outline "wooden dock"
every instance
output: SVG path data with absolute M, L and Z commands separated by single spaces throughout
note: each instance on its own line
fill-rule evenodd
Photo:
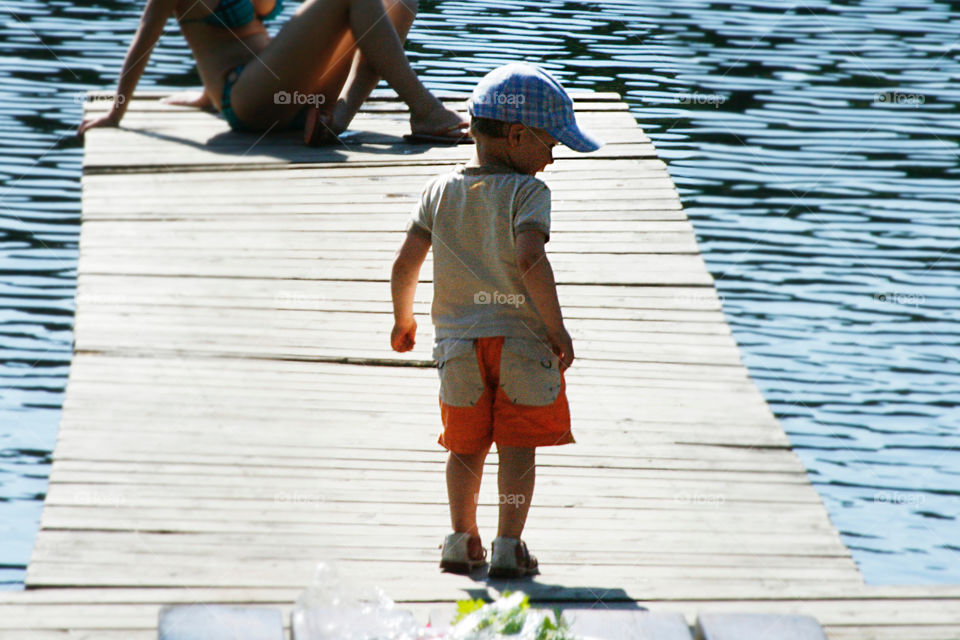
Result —
M 389 270 L 407 218 L 426 178 L 468 158 L 471 148 L 406 146 L 406 107 L 386 95 L 368 103 L 342 145 L 317 150 L 300 146 L 297 133 L 266 137 L 230 133 L 215 115 L 163 105 L 146 93 L 133 102 L 121 130 L 98 129 L 87 134 L 74 354 L 46 503 L 23 592 L 0 592 L 0 639 L 154 639 L 160 605 L 171 603 L 237 603 L 276 606 L 287 614 L 320 560 L 337 559 L 345 570 L 418 613 L 455 600 L 494 594 L 501 585 L 438 572 L 438 543 L 449 528 L 443 472 L 445 453 L 434 443 L 439 426 L 436 371 L 430 367 L 429 281 L 417 290 L 420 337 L 411 355 L 390 352 Z M 543 176 L 554 193 L 554 232 L 549 247 L 578 359 L 567 376 L 577 444 L 539 452 L 538 482 L 526 536 L 544 574 L 519 586 L 538 600 L 593 608 L 630 606 L 682 614 L 691 626 L 702 613 L 812 614 L 832 639 L 960 639 L 960 587 L 867 587 L 773 414 L 747 374 L 666 167 L 617 95 L 575 94 L 580 121 L 609 143 L 598 153 L 581 155 L 559 146 L 556 161 Z M 486 543 L 495 535 L 495 455 L 491 455 L 479 513 Z

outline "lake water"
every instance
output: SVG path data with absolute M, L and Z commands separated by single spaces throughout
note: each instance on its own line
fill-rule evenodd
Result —
M 751 373 L 784 426 L 868 583 L 960 583 L 960 311 L 960 145 L 960 13 L 947 2 L 916 1 L 808 2 L 496 2 L 423 0 L 407 51 L 421 76 L 433 88 L 469 90 L 477 77 L 504 61 L 523 59 L 544 65 L 571 87 L 620 92 L 667 162 L 724 301 L 724 309 Z M 41 512 L 70 358 L 80 203 L 79 177 L 82 150 L 72 136 L 87 89 L 112 89 L 143 3 L 138 3 L 7 0 L 0 5 L 0 425 L 0 588 L 20 588 Z M 199 85 L 184 43 L 171 20 L 139 86 L 144 89 Z

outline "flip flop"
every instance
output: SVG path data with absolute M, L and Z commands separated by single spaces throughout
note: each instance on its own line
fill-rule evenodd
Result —
M 327 146 L 339 142 L 339 137 L 332 130 L 329 126 L 331 116 L 328 114 L 322 114 L 316 106 L 307 110 L 306 115 L 306 121 L 304 127 L 304 143 L 309 146 Z
M 412 133 L 404 135 L 403 139 L 409 143 L 414 144 L 444 144 L 448 145 L 469 144 L 473 144 L 474 140 L 469 134 L 468 130 L 459 128 L 459 126 L 455 125 L 438 133 Z

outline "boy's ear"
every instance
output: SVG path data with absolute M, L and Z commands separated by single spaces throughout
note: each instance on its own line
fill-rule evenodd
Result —
M 526 127 L 520 123 L 512 123 L 507 126 L 506 134 L 508 145 L 512 147 L 520 146 L 520 137 Z

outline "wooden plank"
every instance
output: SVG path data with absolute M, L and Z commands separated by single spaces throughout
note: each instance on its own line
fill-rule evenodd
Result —
M 226 125 L 214 143 L 211 134 L 217 135 L 208 128 L 184 131 L 176 125 L 167 130 L 145 123 L 144 128 L 134 128 L 136 117 L 116 130 L 102 129 L 102 133 L 87 140 L 83 165 L 85 171 L 165 165 L 168 169 L 188 165 L 205 165 L 220 163 L 227 165 L 280 164 L 304 162 L 330 164 L 361 162 L 380 165 L 406 163 L 413 157 L 419 162 L 448 163 L 466 162 L 472 152 L 467 145 L 432 147 L 405 144 L 399 136 L 392 144 L 361 144 L 350 146 L 311 148 L 298 144 L 302 134 L 296 133 L 272 135 L 227 133 Z M 656 151 L 651 143 L 630 142 L 606 145 L 591 155 L 609 159 L 647 159 L 656 157 Z M 573 159 L 577 153 L 561 145 L 554 150 L 556 160 Z M 131 148 L 128 144 L 131 136 L 137 139 Z
M 596 640 L 692 640 L 692 635 L 683 615 L 678 613 L 660 614 L 642 610 L 638 608 L 628 609 L 605 607 L 597 609 L 572 607 L 557 607 L 563 611 L 563 615 L 570 623 L 570 631 L 580 637 Z M 431 621 L 437 620 L 441 623 L 432 623 L 431 627 L 442 632 L 448 631 L 451 625 L 444 623 L 454 618 L 457 609 L 451 607 L 434 609 L 431 613 Z
M 912 640 L 957 640 L 957 625 L 929 625 L 920 623 L 905 625 L 884 625 L 854 624 L 847 626 L 824 625 L 824 630 L 830 640 L 862 640 L 866 638 L 873 640 L 901 640 L 908 637 Z
M 84 182 L 84 204 L 91 208 L 99 208 L 114 195 L 135 195 L 174 201 L 188 200 L 185 195 L 202 191 L 205 195 L 230 197 L 240 193 L 261 197 L 264 190 L 281 179 L 284 183 L 283 192 L 271 193 L 271 197 L 292 195 L 323 198 L 329 201 L 357 202 L 355 198 L 376 194 L 382 197 L 418 199 L 426 181 L 454 168 L 422 168 L 405 174 L 389 173 L 370 175 L 359 170 L 344 168 L 332 175 L 330 171 L 281 169 L 229 172 L 233 179 L 225 180 L 223 171 L 208 172 L 200 171 L 180 176 L 175 180 L 164 174 L 137 174 L 132 176 L 109 174 L 88 177 Z M 639 164 L 635 166 L 621 166 L 621 171 L 599 171 L 586 165 L 577 170 L 554 170 L 552 166 L 537 176 L 550 187 L 552 199 L 582 198 L 586 194 L 614 200 L 618 190 L 644 191 L 651 188 L 677 192 L 665 167 Z M 181 186 L 183 191 L 169 192 L 169 186 Z
M 351 478 L 395 478 L 400 474 L 415 480 L 428 476 L 435 483 L 446 454 L 432 462 L 394 462 L 393 466 L 383 463 L 374 465 L 365 460 L 328 460 L 321 464 L 299 463 L 286 460 L 261 460 L 258 464 L 241 458 L 212 460 L 203 458 L 201 462 L 163 462 L 164 453 L 158 452 L 158 458 L 136 462 L 109 460 L 89 460 L 67 456 L 58 457 L 57 472 L 84 471 L 109 471 L 132 474 L 140 470 L 151 474 L 209 475 L 233 475 L 236 464 L 245 464 L 248 476 L 294 476 L 302 478 L 323 478 L 335 473 L 341 475 L 349 472 Z M 721 481 L 752 484 L 766 482 L 802 485 L 808 484 L 805 473 L 769 473 L 724 471 L 721 475 L 705 471 L 620 469 L 616 474 L 618 478 L 637 480 L 652 480 L 669 479 L 681 486 L 707 481 Z M 538 477 L 589 478 L 610 478 L 610 471 L 599 467 L 558 467 L 544 463 L 538 470 Z M 485 464 L 485 471 L 494 471 L 497 467 L 495 454 Z M 47 495 L 45 500 L 53 500 L 53 495 Z
M 619 640 L 628 639 L 635 640 L 691 640 L 692 636 L 685 619 L 680 613 L 664 614 L 635 610 L 595 609 L 575 609 L 567 608 L 563 610 L 564 616 L 571 620 L 571 632 L 596 639 Z
M 111 590 L 78 588 L 74 589 L 64 588 L 14 590 L 0 590 L 0 605 L 13 612 L 14 606 L 27 608 L 31 604 L 169 604 L 193 602 L 291 604 L 306 585 L 295 588 L 258 587 L 250 588 L 230 587 L 193 590 L 180 587 L 166 588 L 123 588 Z M 845 617 L 848 623 L 867 609 L 888 610 L 892 616 L 901 613 L 890 605 L 900 602 L 905 608 L 912 607 L 919 611 L 928 606 L 942 610 L 950 607 L 951 601 L 960 599 L 960 585 L 863 585 L 838 591 L 827 584 L 795 586 L 792 593 L 800 600 L 818 604 L 825 610 L 830 607 L 834 612 L 831 618 L 835 623 Z M 678 610 L 667 602 L 696 603 L 704 600 L 730 603 L 731 611 L 735 612 L 738 601 L 769 602 L 774 611 L 791 602 L 784 599 L 784 584 L 773 582 L 768 592 L 762 585 L 725 594 L 717 594 L 714 586 L 706 589 L 692 586 L 688 592 L 677 591 L 678 583 L 665 583 L 663 595 L 648 603 L 655 608 L 662 605 L 664 610 Z M 612 604 L 618 602 L 611 598 L 605 601 Z
M 137 275 L 229 277 L 246 277 L 311 280 L 346 279 L 388 281 L 392 257 L 388 250 L 375 256 L 358 256 L 325 259 L 321 256 L 259 260 L 234 256 L 192 256 L 189 261 L 165 259 L 161 256 L 140 256 L 134 249 L 103 255 L 94 252 L 80 253 L 79 268 L 89 273 L 102 274 L 130 273 L 130 264 L 136 264 Z M 682 285 L 705 286 L 712 284 L 712 278 L 704 269 L 700 255 L 671 254 L 661 255 L 625 255 L 609 254 L 585 256 L 563 254 L 554 256 L 552 260 L 557 281 L 562 284 L 649 285 Z M 421 277 L 430 275 L 429 262 Z
M 819 623 L 811 616 L 780 614 L 741 614 L 719 613 L 703 613 L 698 616 L 696 631 L 696 640 L 765 640 L 774 636 L 780 640 L 828 640 Z
M 302 539 L 286 536 L 282 539 L 283 547 L 266 544 L 252 535 L 242 536 L 225 532 L 206 534 L 198 533 L 176 536 L 123 531 L 111 532 L 71 532 L 70 539 L 49 541 L 46 534 L 35 552 L 37 561 L 68 563 L 79 560 L 104 564 L 118 564 L 137 561 L 137 556 L 146 552 L 188 563 L 193 556 L 219 558 L 223 561 L 280 559 L 290 561 L 327 553 L 344 554 L 351 558 L 375 561 L 395 559 L 397 551 L 414 561 L 435 562 L 438 535 L 425 532 L 418 533 L 400 529 L 394 552 L 381 546 L 372 532 L 345 539 L 343 535 L 324 535 Z M 699 550 L 698 554 L 683 550 L 653 549 L 639 553 L 624 543 L 608 550 L 586 551 L 571 551 L 563 547 L 562 541 L 547 539 L 537 540 L 538 553 L 547 553 L 552 561 L 564 564 L 587 564 L 594 565 L 617 564 L 672 566 L 739 566 L 827 568 L 849 571 L 851 560 L 843 555 L 800 553 L 788 554 L 762 550 L 752 553 L 720 553 L 710 550 Z M 243 537 L 235 542 L 230 539 Z
M 158 634 L 159 640 L 285 640 L 284 623 L 281 611 L 275 608 L 253 607 L 242 607 L 227 605 L 193 604 L 185 605 L 164 606 L 159 613 Z
M 363 163 L 346 163 L 335 165 L 312 163 L 280 166 L 268 164 L 238 165 L 217 164 L 172 168 L 158 164 L 146 170 L 134 170 L 110 173 L 84 173 L 81 179 L 82 185 L 131 180 L 136 184 L 184 184 L 213 181 L 227 174 L 238 181 L 259 180 L 275 183 L 277 179 L 298 180 L 369 178 L 368 182 L 403 176 L 421 186 L 427 179 L 456 166 L 457 162 L 411 162 L 405 164 L 389 165 L 374 165 Z M 548 165 L 540 175 L 546 182 L 564 176 L 585 180 L 596 178 L 608 179 L 618 177 L 633 178 L 661 176 L 667 173 L 666 164 L 658 158 L 606 160 L 585 156 L 576 160 Z M 578 161 L 589 158 L 588 162 Z
M 31 562 L 26 578 L 34 586 L 64 586 L 65 579 L 86 587 L 175 586 L 282 586 L 293 587 L 308 583 L 314 571 L 314 562 L 307 559 L 296 562 L 273 560 L 263 563 L 245 562 L 224 564 L 215 560 L 193 559 L 183 563 L 174 563 L 163 557 L 150 562 L 146 553 L 143 564 L 132 572 L 129 564 L 110 565 L 74 562 L 70 564 Z M 856 585 L 849 571 L 819 571 L 805 572 L 780 568 L 763 571 L 757 568 L 703 567 L 644 567 L 645 579 L 635 578 L 635 569 L 613 566 L 593 566 L 577 564 L 551 564 L 549 572 L 541 559 L 543 582 L 527 582 L 530 596 L 545 599 L 556 592 L 551 583 L 554 579 L 577 594 L 584 594 L 584 580 L 598 584 L 620 583 L 626 595 L 634 597 L 631 592 L 655 580 L 675 579 L 712 581 L 761 579 L 776 580 L 778 573 L 789 582 L 819 582 L 825 579 L 833 581 L 838 587 Z M 347 561 L 340 559 L 341 564 L 363 568 L 365 579 L 375 583 L 397 583 L 400 576 L 405 580 L 416 579 L 428 583 L 416 590 L 420 598 L 438 599 L 444 591 L 443 584 L 429 584 L 438 574 L 436 562 L 387 562 Z M 461 578 L 458 582 L 469 581 L 469 577 Z
M 313 547 L 295 543 L 285 553 L 262 547 L 225 548 L 215 545 L 170 549 L 141 543 L 128 547 L 93 549 L 57 548 L 55 552 L 40 551 L 33 562 L 69 565 L 77 563 L 102 565 L 106 567 L 140 562 L 145 554 L 155 554 L 172 564 L 229 563 L 259 564 L 277 568 L 277 562 L 290 563 L 302 562 L 305 557 L 345 557 L 355 561 L 375 562 L 392 561 L 400 551 L 410 561 L 437 563 L 437 536 L 421 539 L 419 547 L 410 542 L 398 547 L 394 553 L 371 541 L 339 546 L 332 538 L 321 538 Z M 538 553 L 551 560 L 551 565 L 580 565 L 587 568 L 628 564 L 644 571 L 654 566 L 659 573 L 665 567 L 712 567 L 716 569 L 757 568 L 759 575 L 774 575 L 777 579 L 803 578 L 818 570 L 825 579 L 829 576 L 849 576 L 853 561 L 845 558 L 809 554 L 790 556 L 770 553 L 751 556 L 737 555 L 715 557 L 711 554 L 689 555 L 667 549 L 656 553 L 632 554 L 627 551 L 615 552 L 607 559 L 550 549 L 539 542 Z
M 5 640 L 155 640 L 157 636 L 155 628 L 147 627 L 140 629 L 115 629 L 111 630 L 95 629 L 84 629 L 72 624 L 70 629 L 38 629 L 34 621 L 39 618 L 32 617 L 24 621 L 17 620 L 14 624 L 27 628 L 5 629 L 3 636 Z

